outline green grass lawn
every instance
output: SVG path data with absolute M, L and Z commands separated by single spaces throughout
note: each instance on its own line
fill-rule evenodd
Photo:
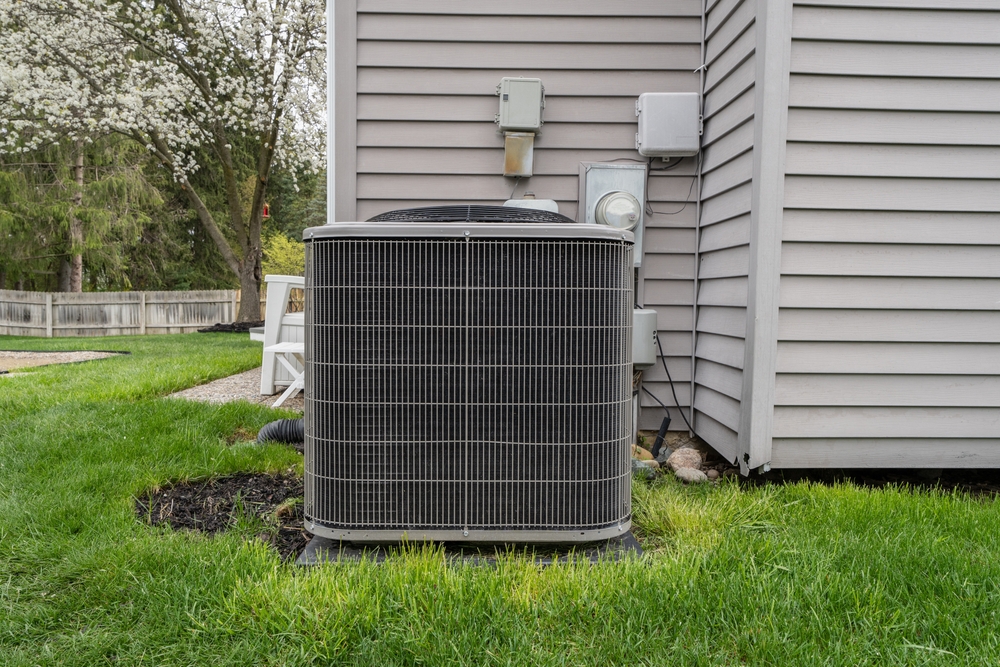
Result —
M 416 549 L 383 565 L 364 563 L 298 569 L 241 530 L 213 538 L 143 525 L 134 514 L 134 497 L 153 485 L 244 470 L 263 471 L 301 467 L 301 457 L 289 448 L 226 442 L 237 429 L 252 431 L 286 413 L 244 403 L 214 406 L 161 398 L 167 393 L 259 365 L 260 347 L 242 335 L 192 335 L 52 340 L 0 337 L 0 349 L 116 349 L 133 353 L 105 360 L 33 369 L 28 376 L 0 378 L 0 665 L 282 665 L 315 664 L 400 665 L 741 665 L 979 665 L 1000 663 L 1000 518 L 996 502 L 955 494 L 805 484 L 748 488 L 733 483 L 687 488 L 667 479 L 634 488 L 635 520 L 648 555 L 631 563 L 537 567 L 514 556 L 493 568 L 447 565 L 435 549 Z

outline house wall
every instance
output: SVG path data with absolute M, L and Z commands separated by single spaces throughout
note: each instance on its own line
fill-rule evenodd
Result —
M 337 0 L 336 11 L 336 219 L 364 219 L 389 209 L 451 203 L 497 203 L 527 190 L 559 202 L 563 214 L 577 216 L 578 162 L 636 159 L 634 99 L 645 91 L 698 92 L 704 76 L 704 126 L 699 213 L 696 157 L 669 171 L 651 171 L 645 249 L 637 299 L 659 313 L 659 328 L 682 407 L 694 400 L 694 429 L 715 448 L 744 467 L 924 466 L 1000 466 L 1000 70 L 1000 9 L 994 0 L 883 0 L 877 8 L 861 0 L 707 0 L 703 19 L 701 0 L 643 0 L 627 3 L 511 0 L 502 9 L 484 0 Z M 545 125 L 535 144 L 535 176 L 517 183 L 501 176 L 502 142 L 492 121 L 498 105 L 493 91 L 502 76 L 539 76 L 546 87 Z M 662 367 L 646 370 L 646 386 L 666 403 L 673 403 Z M 640 427 L 656 428 L 663 413 L 644 395 Z M 703 36 L 706 70 L 698 74 Z M 674 410 L 673 428 L 686 428 Z
M 527 190 L 558 201 L 561 213 L 576 218 L 580 161 L 645 160 L 635 150 L 635 101 L 642 92 L 698 92 L 702 28 L 702 0 L 639 0 L 623 3 L 600 0 L 514 0 L 501 4 L 484 0 L 354 0 L 337 3 L 337 219 L 364 219 L 391 209 L 454 203 L 498 204 Z M 658 311 L 661 339 L 682 406 L 690 402 L 696 231 L 696 158 L 688 158 L 674 170 L 650 172 L 647 195 L 654 214 L 647 221 L 639 300 Z M 503 148 L 494 120 L 499 105 L 494 89 L 503 76 L 539 77 L 546 89 L 545 125 L 534 143 L 534 177 L 518 182 L 502 176 Z M 646 371 L 646 387 L 668 404 L 673 403 L 662 367 Z M 644 395 L 640 428 L 657 428 L 663 411 Z M 672 428 L 686 429 L 676 411 Z
M 695 430 L 730 460 L 736 460 L 742 395 L 747 308 L 753 165 L 756 62 L 756 0 L 719 0 L 709 3 L 706 21 L 703 154 L 702 210 L 698 237 L 698 308 L 695 359 Z
M 796 2 L 793 14 L 774 416 L 771 466 L 775 467 L 971 467 L 1000 465 L 1000 11 L 996 2 L 896 0 L 873 10 L 866 2 L 843 0 Z

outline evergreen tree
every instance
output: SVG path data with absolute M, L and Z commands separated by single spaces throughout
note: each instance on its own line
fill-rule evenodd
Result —
M 54 143 L 39 151 L 22 153 L 17 162 L 0 162 L 0 237 L 5 238 L 4 251 L 0 256 L 0 274 L 3 283 L 47 291 L 82 291 L 85 285 L 90 289 L 129 288 L 128 271 L 131 252 L 141 241 L 144 229 L 152 223 L 151 212 L 163 204 L 159 191 L 145 178 L 141 166 L 149 157 L 130 142 L 108 138 L 93 143 L 65 140 Z

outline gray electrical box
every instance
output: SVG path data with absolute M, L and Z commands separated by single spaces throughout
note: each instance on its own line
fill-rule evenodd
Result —
M 536 78 L 525 78 L 503 77 L 497 87 L 497 93 L 500 97 L 499 112 L 495 119 L 501 131 L 532 132 L 537 132 L 542 124 L 542 110 L 544 106 L 544 88 L 540 79 Z
M 701 124 L 700 99 L 698 93 L 642 93 L 636 103 L 636 114 L 638 118 L 638 131 L 636 135 L 636 148 L 641 155 L 652 157 L 680 157 L 696 155 L 700 149 Z
M 656 348 L 657 314 L 656 310 L 634 308 L 633 313 L 633 366 L 640 370 L 655 366 L 657 359 Z

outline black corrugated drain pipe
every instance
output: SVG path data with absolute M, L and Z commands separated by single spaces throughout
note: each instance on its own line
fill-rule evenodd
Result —
M 304 423 L 302 418 L 296 419 L 282 419 L 271 422 L 262 427 L 259 432 L 257 438 L 258 443 L 265 443 L 271 441 L 285 443 L 302 443 L 304 440 Z

